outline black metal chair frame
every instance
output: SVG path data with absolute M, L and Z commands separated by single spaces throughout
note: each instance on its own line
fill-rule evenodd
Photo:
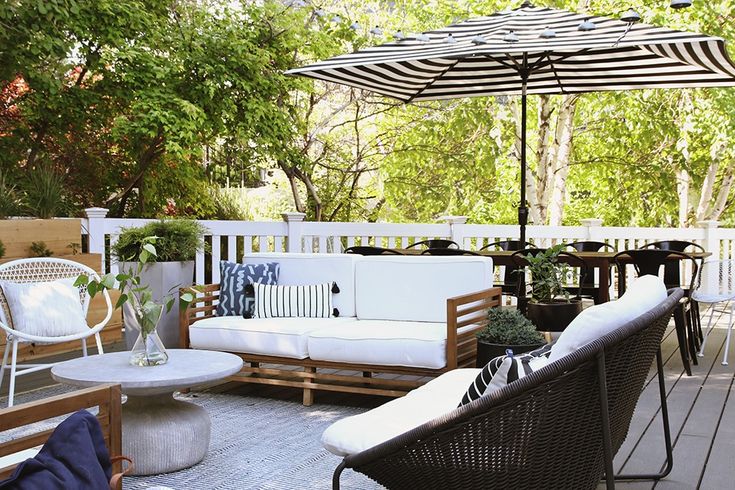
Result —
M 362 255 L 366 256 L 385 255 L 404 255 L 399 250 L 378 247 L 368 246 L 353 246 L 345 249 L 343 253 L 348 253 Z
M 455 248 L 459 249 L 459 245 L 455 242 L 451 240 L 447 239 L 430 239 L 416 242 L 404 248 L 410 249 L 422 246 L 426 247 L 427 249 L 448 248 Z
M 611 244 L 605 242 L 595 241 L 579 241 L 567 243 L 563 247 L 570 247 L 578 252 L 597 252 L 604 248 L 610 249 L 611 252 L 617 252 L 616 248 Z M 582 283 L 582 296 L 591 298 L 598 304 L 599 293 L 598 292 L 600 287 L 595 285 L 595 279 L 594 274 L 588 274 Z
M 688 260 L 692 265 L 692 276 L 689 286 L 684 289 L 684 298 L 674 316 L 681 359 L 687 375 L 692 376 L 691 364 L 697 365 L 698 334 L 695 336 L 693 314 L 690 300 L 699 269 L 696 259 L 687 253 L 675 251 L 651 248 L 621 251 L 612 258 L 618 272 L 618 289 L 621 296 L 625 291 L 625 269 L 627 265 L 633 265 L 637 276 L 648 274 L 658 276 L 660 268 L 667 265 L 672 257 L 677 259 L 674 263 L 678 269 L 680 260 Z M 628 256 L 628 260 L 621 259 Z
M 697 243 L 681 240 L 663 240 L 649 243 L 640 248 L 644 249 L 651 248 L 663 250 L 668 250 L 680 252 L 686 252 L 688 248 L 694 248 L 701 252 L 705 252 L 705 248 Z M 668 263 L 664 265 L 664 282 L 668 288 L 677 287 L 681 287 L 681 277 L 679 263 Z M 703 340 L 703 333 L 701 325 L 701 317 L 698 302 L 694 300 L 690 298 L 691 317 L 694 322 L 693 327 L 697 334 L 697 339 L 700 344 Z M 705 259 L 700 259 L 696 259 L 700 270 Z
M 473 251 L 455 248 L 429 248 L 421 252 L 421 255 L 446 256 L 457 256 L 466 255 L 477 256 L 481 256 L 483 255 Z
M 601 478 L 605 480 L 607 489 L 615 489 L 615 480 L 658 480 L 667 476 L 673 468 L 673 454 L 660 343 L 669 321 L 685 293 L 679 288 L 669 290 L 668 298 L 652 310 L 551 364 L 475 401 L 367 450 L 345 457 L 333 474 L 333 488 L 339 490 L 341 473 L 349 467 L 390 488 L 499 488 L 596 488 Z M 636 404 L 655 356 L 663 425 L 666 463 L 662 472 L 648 474 L 614 474 L 613 459 L 626 437 Z
M 517 296 L 519 286 L 518 283 L 518 279 L 517 268 L 513 266 L 505 266 L 502 283 L 496 285 L 501 288 L 504 295 Z M 480 252 L 494 246 L 503 251 L 515 251 L 527 248 L 533 248 L 536 246 L 529 242 L 522 242 L 519 240 L 503 240 L 487 244 L 479 249 Z

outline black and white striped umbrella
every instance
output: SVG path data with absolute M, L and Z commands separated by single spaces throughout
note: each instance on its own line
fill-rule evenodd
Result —
M 526 209 L 525 204 L 525 142 L 526 94 L 558 94 L 651 88 L 671 88 L 735 86 L 735 67 L 725 51 L 724 39 L 643 24 L 549 8 L 534 7 L 527 0 L 520 8 L 471 19 L 444 28 L 332 58 L 287 72 L 368 90 L 406 102 L 494 95 L 522 95 L 522 109 L 521 202 L 519 209 L 521 240 L 525 240 Z

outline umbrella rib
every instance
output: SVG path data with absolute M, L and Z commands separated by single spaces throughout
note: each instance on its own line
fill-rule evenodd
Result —
M 460 60 L 456 59 L 451 65 L 447 65 L 443 70 L 432 78 L 428 83 L 424 85 L 424 87 L 414 93 L 409 99 L 405 101 L 406 104 L 411 103 L 414 99 L 420 95 L 430 87 L 436 82 L 445 74 L 451 69 L 458 64 Z

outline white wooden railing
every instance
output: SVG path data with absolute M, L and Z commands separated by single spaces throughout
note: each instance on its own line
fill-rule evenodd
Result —
M 488 243 L 505 239 L 519 239 L 518 225 L 489 225 L 467 224 L 464 216 L 450 216 L 442 218 L 441 222 L 428 224 L 306 222 L 302 213 L 283 213 L 283 221 L 263 222 L 235 221 L 200 221 L 208 230 L 205 239 L 209 245 L 209 253 L 199 253 L 196 259 L 196 283 L 219 282 L 219 260 L 239 261 L 246 254 L 259 251 L 337 253 L 352 245 L 369 245 L 393 248 L 401 248 L 420 240 L 431 238 L 449 238 L 469 250 L 477 249 Z M 583 240 L 603 241 L 614 245 L 617 250 L 635 249 L 648 242 L 662 240 L 683 240 L 696 242 L 712 253 L 712 258 L 735 258 L 735 229 L 720 228 L 717 221 L 702 222 L 696 228 L 658 228 L 604 227 L 600 219 L 585 219 L 580 226 L 528 226 L 527 237 L 537 246 L 544 247 L 559 243 Z M 108 255 L 109 245 L 115 243 L 122 227 L 139 226 L 151 220 L 106 218 L 107 210 L 102 208 L 86 209 L 87 218 L 83 222 L 83 233 L 88 234 L 88 252 Z M 112 258 L 105 269 L 116 273 L 117 266 Z

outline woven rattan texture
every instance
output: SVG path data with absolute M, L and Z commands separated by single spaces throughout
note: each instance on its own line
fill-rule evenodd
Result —
M 499 396 L 485 397 L 415 430 L 345 460 L 346 465 L 393 489 L 569 489 L 595 489 L 605 473 L 597 361 L 596 355 L 604 349 L 613 449 L 615 453 L 625 439 L 637 401 L 674 307 L 682 293 L 677 289 L 656 312 L 628 324 L 571 355 L 517 382 L 523 391 L 508 386 Z
M 21 259 L 21 260 L 9 262 L 0 266 L 0 281 L 6 281 L 18 283 L 46 282 L 68 278 L 75 278 L 82 274 L 91 275 L 97 279 L 98 275 L 84 265 L 65 260 L 43 259 Z M 12 318 L 7 301 L 0 286 L 0 304 L 7 326 L 13 329 Z M 89 296 L 86 290 L 86 286 L 79 286 L 80 301 L 85 312 Z

